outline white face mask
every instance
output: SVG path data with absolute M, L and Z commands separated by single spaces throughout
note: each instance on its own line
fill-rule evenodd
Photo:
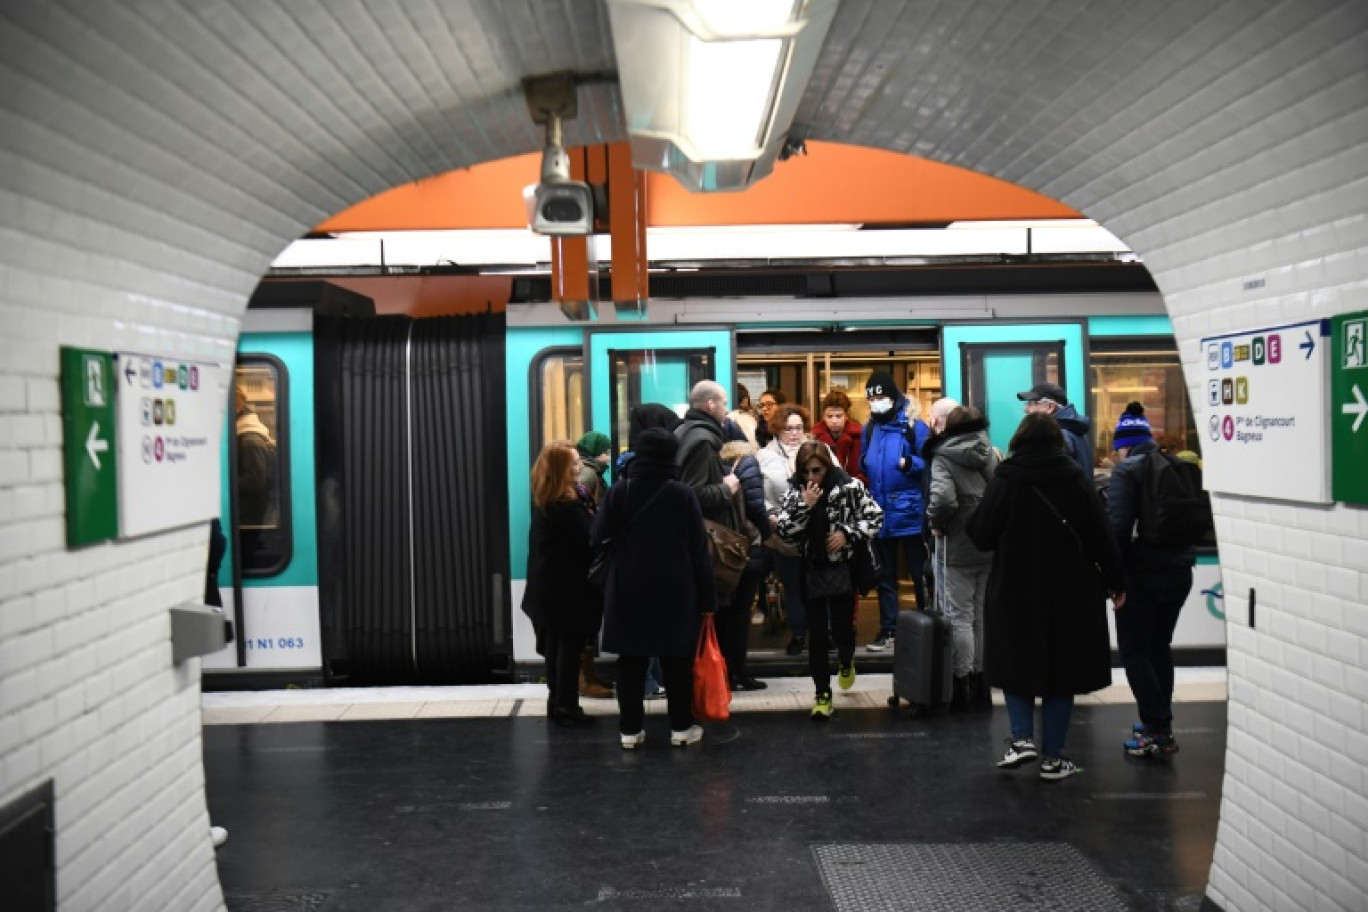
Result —
M 888 398 L 878 398 L 870 400 L 870 407 L 872 412 L 876 414 L 883 414 L 889 411 L 893 405 L 892 400 Z

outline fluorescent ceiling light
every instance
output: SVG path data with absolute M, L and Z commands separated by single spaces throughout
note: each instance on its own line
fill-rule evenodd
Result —
M 778 155 L 836 9 L 835 0 L 607 0 L 629 137 L 636 167 L 670 173 L 691 190 L 740 190 L 769 173 Z

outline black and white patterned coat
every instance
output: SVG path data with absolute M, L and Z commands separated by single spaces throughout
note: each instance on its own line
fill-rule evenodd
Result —
M 877 535 L 883 523 L 883 511 L 860 481 L 841 472 L 843 479 L 812 509 L 804 502 L 801 488 L 791 485 L 784 495 L 777 520 L 777 533 L 781 539 L 801 548 L 814 510 L 825 509 L 830 530 L 843 532 L 848 542 L 839 551 L 826 554 L 831 563 L 850 560 L 853 555 L 853 543 L 858 540 L 871 539 Z

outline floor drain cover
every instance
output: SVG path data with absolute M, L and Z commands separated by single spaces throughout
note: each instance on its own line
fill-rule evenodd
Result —
M 819 868 L 837 912 L 882 912 L 886 910 L 935 910 L 939 912 L 984 912 L 988 910 L 1077 910 L 1081 912 L 1124 912 L 1128 907 L 1118 893 L 1074 847 L 1060 843 L 993 843 L 989 844 L 894 844 L 824 845 L 813 847 Z

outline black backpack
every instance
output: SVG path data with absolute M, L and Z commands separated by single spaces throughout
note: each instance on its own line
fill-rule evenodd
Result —
M 1161 548 L 1185 548 L 1201 543 L 1212 532 L 1212 518 L 1209 494 L 1202 487 L 1202 469 L 1196 464 L 1178 459 L 1170 454 L 1155 450 L 1145 458 L 1139 513 L 1139 540 L 1148 545 Z

